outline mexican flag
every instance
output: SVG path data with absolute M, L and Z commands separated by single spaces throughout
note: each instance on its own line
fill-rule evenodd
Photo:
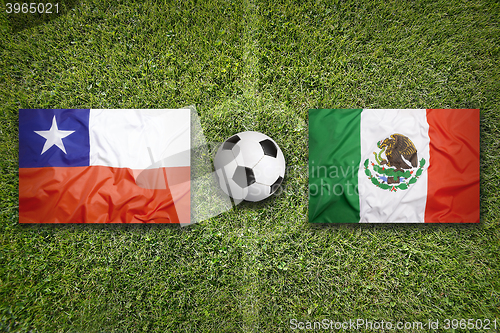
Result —
M 313 223 L 350 223 L 367 222 L 414 223 L 418 222 L 435 223 L 479 222 L 480 169 L 479 164 L 479 126 L 480 112 L 476 109 L 318 109 L 309 111 L 309 221 Z

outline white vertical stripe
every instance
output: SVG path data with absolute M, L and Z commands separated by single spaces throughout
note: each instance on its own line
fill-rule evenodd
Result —
M 360 201 L 360 222 L 394 222 L 405 223 L 424 222 L 427 191 L 427 168 L 429 164 L 429 138 L 428 133 L 429 127 L 427 122 L 425 109 L 365 109 L 361 115 L 361 163 L 358 175 L 358 181 Z M 414 144 L 417 150 L 418 161 L 424 158 L 426 163 L 422 174 L 414 184 L 410 185 L 408 189 L 395 191 L 384 190 L 374 185 L 365 173 L 363 162 L 367 160 L 376 163 L 374 153 L 381 151 L 377 146 L 377 141 L 381 141 L 396 133 L 407 136 Z M 371 172 L 375 177 L 375 172 Z
M 167 167 L 190 166 L 190 109 L 91 109 L 90 114 L 89 124 L 90 146 L 90 165 L 96 165 L 137 169 L 144 169 L 161 160 L 166 161 L 161 166 Z

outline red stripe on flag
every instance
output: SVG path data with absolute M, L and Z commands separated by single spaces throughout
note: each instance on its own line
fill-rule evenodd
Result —
M 480 201 L 480 177 L 479 158 L 480 154 L 479 139 L 479 125 L 480 113 L 478 109 L 427 109 L 427 121 L 429 125 L 430 149 L 430 158 L 428 171 L 428 190 L 425 217 L 425 222 L 443 223 L 468 222 L 479 223 Z
M 88 167 L 69 167 L 23 168 L 19 169 L 19 223 L 97 223 L 110 222 L 114 223 L 123 222 L 142 223 L 146 222 L 159 223 L 179 223 L 179 217 L 178 212 L 190 212 L 190 167 L 163 168 L 140 171 L 123 168 L 116 168 L 101 166 L 92 166 Z M 166 184 L 164 176 L 164 170 L 170 185 Z M 191 221 L 180 221 L 183 224 Z

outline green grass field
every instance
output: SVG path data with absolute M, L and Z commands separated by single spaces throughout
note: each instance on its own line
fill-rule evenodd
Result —
M 256 0 L 126 1 L 88 0 L 70 4 L 64 14 L 51 19 L 36 18 L 32 21 L 6 14 L 4 4 L 0 17 L 0 158 L 0 332 L 271 332 L 290 331 L 290 319 L 305 321 L 365 319 L 392 321 L 417 321 L 479 318 L 500 321 L 500 4 L 496 1 L 290 1 L 268 2 Z M 234 210 L 189 227 L 153 225 L 18 225 L 18 149 L 17 130 L 18 108 L 177 108 L 196 104 L 208 142 L 220 142 L 238 131 L 260 130 L 276 140 L 284 152 L 289 168 L 282 193 L 262 203 L 238 205 Z M 312 226 L 307 222 L 307 122 L 309 108 L 481 108 L 481 223 L 477 225 L 398 225 Z

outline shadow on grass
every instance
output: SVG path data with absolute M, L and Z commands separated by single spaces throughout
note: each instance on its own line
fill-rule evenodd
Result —
M 15 33 L 19 32 L 25 29 L 40 25 L 59 17 L 63 16 L 78 5 L 79 0 L 57 0 L 49 2 L 44 1 L 40 2 L 35 2 L 36 7 L 32 7 L 32 11 L 36 9 L 36 13 L 30 13 L 29 10 L 30 2 L 24 2 L 27 5 L 27 13 L 22 13 L 22 7 L 16 8 L 8 6 L 6 1 L 6 5 L 1 10 L 12 10 L 12 13 L 4 13 L 8 24 L 12 32 Z M 12 6 L 17 5 L 22 6 L 23 2 L 11 1 Z M 20 11 L 17 13 L 14 11 Z
M 401 229 L 417 231 L 432 232 L 437 230 L 456 229 L 479 229 L 482 223 L 339 223 L 337 224 L 309 224 L 309 226 L 312 230 L 325 229 L 325 228 L 332 229 L 340 229 L 356 231 L 360 229 L 363 230 L 401 230 Z
M 56 230 L 64 230 L 83 231 L 87 230 L 100 231 L 107 231 L 112 232 L 117 231 L 122 232 L 126 231 L 139 232 L 144 232 L 168 228 L 182 232 L 182 231 L 191 229 L 188 227 L 182 227 L 178 224 L 171 224 L 165 223 L 161 224 L 149 223 L 80 223 L 51 223 L 29 224 L 22 224 L 18 224 L 21 229 L 26 231 L 31 230 L 50 232 Z

